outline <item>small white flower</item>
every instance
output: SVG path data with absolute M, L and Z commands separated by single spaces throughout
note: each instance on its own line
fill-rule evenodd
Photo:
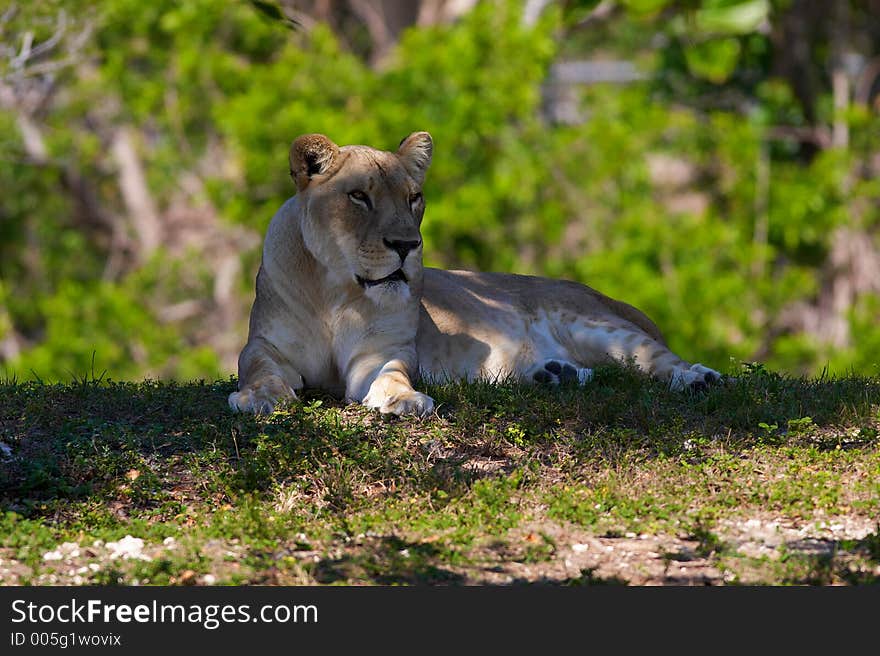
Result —
M 65 542 L 60 545 L 59 550 L 61 553 L 70 558 L 75 558 L 79 556 L 80 552 L 78 543 L 74 542 Z
M 118 558 L 148 561 L 153 560 L 143 552 L 144 542 L 141 538 L 135 538 L 130 535 L 127 535 L 117 542 L 108 542 L 106 545 L 111 552 L 109 558 L 114 559 Z

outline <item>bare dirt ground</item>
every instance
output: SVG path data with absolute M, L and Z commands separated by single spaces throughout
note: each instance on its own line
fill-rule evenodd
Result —
M 582 582 L 603 582 L 636 585 L 722 585 L 726 583 L 753 583 L 761 578 L 753 575 L 760 566 L 752 564 L 800 557 L 832 557 L 856 561 L 859 555 L 842 548 L 842 540 L 859 541 L 876 531 L 876 524 L 858 517 L 837 517 L 819 521 L 800 522 L 767 516 L 723 521 L 714 533 L 719 541 L 713 545 L 677 536 L 628 533 L 622 536 L 601 537 L 555 523 L 539 523 L 514 531 L 524 550 L 535 543 L 551 541 L 555 546 L 553 556 L 545 562 L 521 562 L 508 551 L 486 549 L 486 559 L 480 567 L 467 567 L 459 570 L 469 584 L 511 584 L 534 583 L 558 584 Z M 880 566 L 872 574 L 880 576 Z
M 618 536 L 598 536 L 575 527 L 547 521 L 528 523 L 510 531 L 506 538 L 477 547 L 470 553 L 468 565 L 448 566 L 438 562 L 451 583 L 463 585 L 586 584 L 663 585 L 685 586 L 759 583 L 766 580 L 765 569 L 781 561 L 825 562 L 834 559 L 837 567 L 880 577 L 880 566 L 869 564 L 873 571 L 865 572 L 858 543 L 876 531 L 876 523 L 860 517 L 833 517 L 808 521 L 785 519 L 768 515 L 722 520 L 715 529 L 711 543 L 692 537 L 629 533 Z M 87 545 L 67 541 L 42 554 L 40 572 L 10 557 L 11 549 L 0 550 L 0 585 L 16 585 L 24 581 L 45 585 L 78 585 L 113 581 L 136 585 L 150 583 L 128 576 L 134 563 L 154 561 L 184 547 L 171 537 L 159 544 L 146 544 L 138 538 L 127 537 L 115 542 L 95 541 Z M 255 576 L 244 562 L 247 552 L 237 541 L 211 540 L 200 547 L 202 555 L 210 564 L 205 574 L 186 570 L 171 578 L 174 585 L 213 585 L 228 582 L 231 575 Z M 287 550 L 278 553 L 278 557 L 330 569 L 376 548 L 387 537 L 370 535 L 325 549 Z M 296 567 L 300 574 L 292 577 L 290 571 L 281 579 L 260 575 L 263 583 L 302 584 L 322 582 Z M 405 547 L 396 554 L 404 560 L 410 556 Z

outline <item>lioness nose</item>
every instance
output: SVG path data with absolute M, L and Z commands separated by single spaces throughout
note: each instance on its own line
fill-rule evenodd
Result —
M 416 248 L 421 244 L 421 240 L 391 240 L 383 239 L 384 244 L 389 248 L 397 252 L 401 259 L 401 263 L 405 260 L 410 251 L 414 250 Z

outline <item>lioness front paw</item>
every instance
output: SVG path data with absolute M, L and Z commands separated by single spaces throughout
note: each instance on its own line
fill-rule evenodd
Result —
M 237 412 L 248 412 L 256 414 L 271 414 L 280 400 L 297 399 L 296 392 L 279 378 L 260 382 L 246 387 L 229 395 L 228 402 L 231 409 Z
M 710 386 L 721 382 L 722 378 L 719 372 L 698 363 L 684 369 L 679 369 L 674 372 L 670 380 L 670 389 L 674 391 L 680 391 L 686 388 L 699 392 L 708 390 Z
M 421 417 L 431 413 L 434 409 L 434 400 L 427 395 L 413 390 L 403 392 L 386 396 L 370 393 L 362 402 L 365 406 L 379 410 L 383 414 L 393 414 L 397 415 L 414 414 Z

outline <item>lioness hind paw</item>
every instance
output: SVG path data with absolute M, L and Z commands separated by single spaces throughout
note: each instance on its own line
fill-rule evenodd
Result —
M 670 380 L 670 389 L 674 391 L 680 391 L 685 389 L 689 389 L 694 392 L 706 392 L 710 387 L 722 382 L 722 377 L 720 373 L 714 370 L 697 363 L 685 369 L 676 370 L 673 374 Z
M 539 383 L 557 385 L 561 383 L 577 382 L 581 386 L 592 380 L 593 376 L 593 370 L 588 368 L 581 368 L 571 363 L 563 361 L 550 359 L 544 362 L 543 366 L 534 371 L 531 376 L 532 380 Z

